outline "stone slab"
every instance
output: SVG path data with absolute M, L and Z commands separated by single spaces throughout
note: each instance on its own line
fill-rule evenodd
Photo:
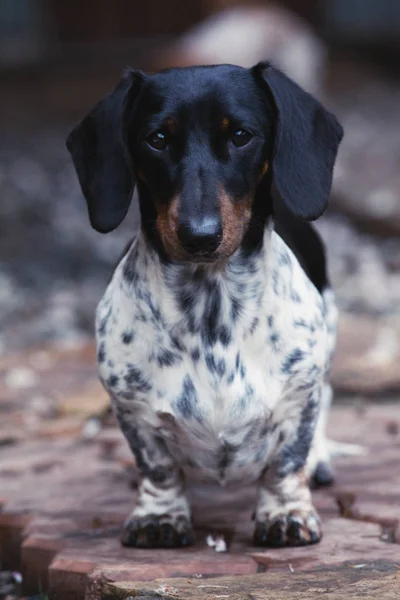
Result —
M 281 574 L 272 573 L 241 577 L 221 577 L 215 580 L 189 579 L 157 580 L 144 585 L 136 582 L 104 583 L 99 600 L 126 600 L 133 598 L 140 600 L 156 600 L 162 598 L 181 600 L 209 600 L 213 599 L 238 600 L 313 600 L 322 597 L 327 600 L 360 600 L 380 598 L 384 600 L 397 600 L 399 596 L 400 574 L 395 565 L 386 564 L 358 565 L 347 564 L 334 569 L 326 569 L 315 572 L 288 572 L 284 578 Z

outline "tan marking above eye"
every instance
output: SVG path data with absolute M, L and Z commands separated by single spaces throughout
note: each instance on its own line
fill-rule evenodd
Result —
M 226 117 L 224 117 L 221 121 L 221 128 L 224 132 L 225 131 L 228 129 L 230 123 L 228 118 Z
M 168 117 L 166 121 L 166 125 L 170 133 L 173 134 L 177 132 L 179 128 L 179 122 L 177 118 L 172 116 L 170 117 Z

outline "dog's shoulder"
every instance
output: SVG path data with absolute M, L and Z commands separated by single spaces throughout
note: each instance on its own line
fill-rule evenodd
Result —
M 280 211 L 275 215 L 274 224 L 274 229 L 279 236 L 292 251 L 308 277 L 321 294 L 329 285 L 329 280 L 327 270 L 325 249 L 324 244 L 320 236 L 314 227 L 308 222 L 303 221 L 296 218 L 286 211 Z

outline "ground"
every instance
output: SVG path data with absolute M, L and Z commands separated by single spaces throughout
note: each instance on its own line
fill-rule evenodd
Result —
M 315 492 L 315 502 L 323 521 L 324 537 L 320 544 L 304 548 L 272 550 L 251 547 L 252 522 L 251 512 L 254 490 L 222 491 L 197 488 L 192 490 L 197 540 L 195 547 L 183 550 L 139 550 L 124 548 L 119 543 L 120 526 L 134 503 L 136 476 L 133 459 L 108 410 L 108 400 L 96 379 L 93 345 L 88 344 L 70 350 L 50 347 L 1 358 L 0 370 L 4 383 L 0 384 L 0 557 L 3 569 L 22 572 L 24 595 L 47 591 L 50 599 L 91 600 L 134 597 L 150 598 L 226 598 L 232 600 L 296 599 L 329 598 L 400 598 L 400 535 L 397 525 L 400 515 L 400 406 L 389 399 L 341 396 L 335 404 L 330 423 L 330 436 L 338 440 L 364 445 L 369 452 L 363 456 L 336 459 L 335 464 L 337 480 L 334 487 Z M 218 554 L 205 543 L 208 534 L 223 534 L 228 545 L 228 552 Z M 336 363 L 334 377 L 341 381 L 346 367 L 350 385 L 357 385 L 356 365 Z

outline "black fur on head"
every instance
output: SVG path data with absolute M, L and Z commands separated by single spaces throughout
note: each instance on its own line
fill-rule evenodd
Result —
M 273 211 L 283 208 L 299 219 L 314 220 L 326 210 L 331 187 L 334 163 L 343 132 L 335 117 L 315 99 L 269 63 L 261 63 L 250 69 L 227 65 L 170 69 L 151 75 L 129 69 L 112 93 L 98 104 L 70 134 L 67 141 L 88 207 L 91 224 L 97 231 L 106 232 L 116 229 L 128 211 L 135 182 L 138 186 L 143 229 L 155 245 L 174 260 L 215 260 L 232 254 L 248 236 L 255 222 L 259 227 Z

